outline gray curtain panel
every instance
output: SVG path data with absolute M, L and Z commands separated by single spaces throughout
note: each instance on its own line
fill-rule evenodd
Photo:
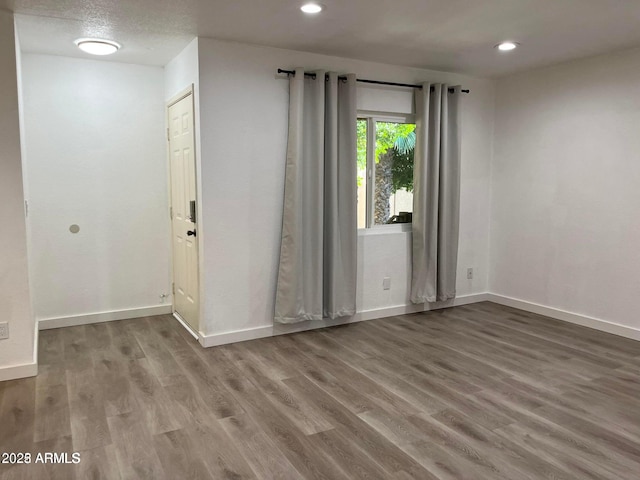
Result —
M 320 320 L 325 317 L 333 319 L 355 314 L 357 243 L 356 118 L 356 75 L 347 75 L 346 82 L 339 79 L 337 74 L 318 71 L 315 79 L 305 78 L 303 69 L 296 69 L 295 75 L 290 77 L 290 102 L 282 235 L 274 320 L 278 323 L 295 323 L 308 320 Z
M 416 146 L 414 154 L 414 170 L 411 302 L 418 303 L 444 301 L 455 297 L 459 226 L 461 147 L 460 125 L 461 115 L 461 88 L 440 84 L 424 83 L 422 89 L 415 91 L 416 109 Z M 453 93 L 448 92 L 453 87 Z

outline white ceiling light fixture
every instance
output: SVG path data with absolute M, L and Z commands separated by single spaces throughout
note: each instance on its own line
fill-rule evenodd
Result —
M 503 51 L 511 51 L 517 48 L 519 45 L 518 43 L 509 41 L 505 41 L 495 46 L 498 50 Z
M 85 52 L 94 55 L 104 56 L 105 55 L 110 55 L 118 51 L 122 46 L 116 42 L 102 39 L 82 38 L 75 41 L 76 46 Z
M 308 3 L 303 5 L 299 8 L 305 13 L 310 14 L 315 14 L 319 13 L 323 10 L 323 6 L 317 3 Z

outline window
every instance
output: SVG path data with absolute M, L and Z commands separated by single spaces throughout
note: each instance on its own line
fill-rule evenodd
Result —
M 410 223 L 413 205 L 413 160 L 415 144 L 415 125 L 410 117 L 402 116 L 360 114 L 357 123 L 357 170 L 358 228 L 368 228 L 384 225 L 402 223 Z

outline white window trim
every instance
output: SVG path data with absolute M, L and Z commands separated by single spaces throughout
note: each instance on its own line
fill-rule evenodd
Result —
M 387 225 L 375 225 L 373 222 L 375 207 L 374 197 L 375 175 L 375 126 L 376 122 L 384 122 L 415 123 L 415 115 L 402 113 L 380 112 L 359 110 L 357 117 L 359 120 L 363 119 L 367 120 L 367 160 L 366 175 L 367 179 L 366 190 L 366 227 L 358 229 L 359 233 L 373 234 L 411 232 L 413 227 L 411 223 L 396 225 L 391 224 Z

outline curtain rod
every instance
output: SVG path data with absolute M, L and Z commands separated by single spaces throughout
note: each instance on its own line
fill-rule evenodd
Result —
M 422 85 L 414 84 L 408 84 L 382 81 L 362 79 L 356 79 L 357 82 L 372 84 L 384 85 L 413 88 L 422 89 Z M 295 75 L 295 71 L 291 70 L 285 70 L 279 68 L 277 72 L 279 74 Z M 305 76 L 315 79 L 317 75 L 314 73 L 309 73 L 305 72 Z M 470 90 L 464 89 L 460 91 L 463 93 L 470 93 Z M 453 93 L 454 89 L 449 87 L 449 92 Z M 346 77 L 337 77 L 341 79 L 346 79 Z

